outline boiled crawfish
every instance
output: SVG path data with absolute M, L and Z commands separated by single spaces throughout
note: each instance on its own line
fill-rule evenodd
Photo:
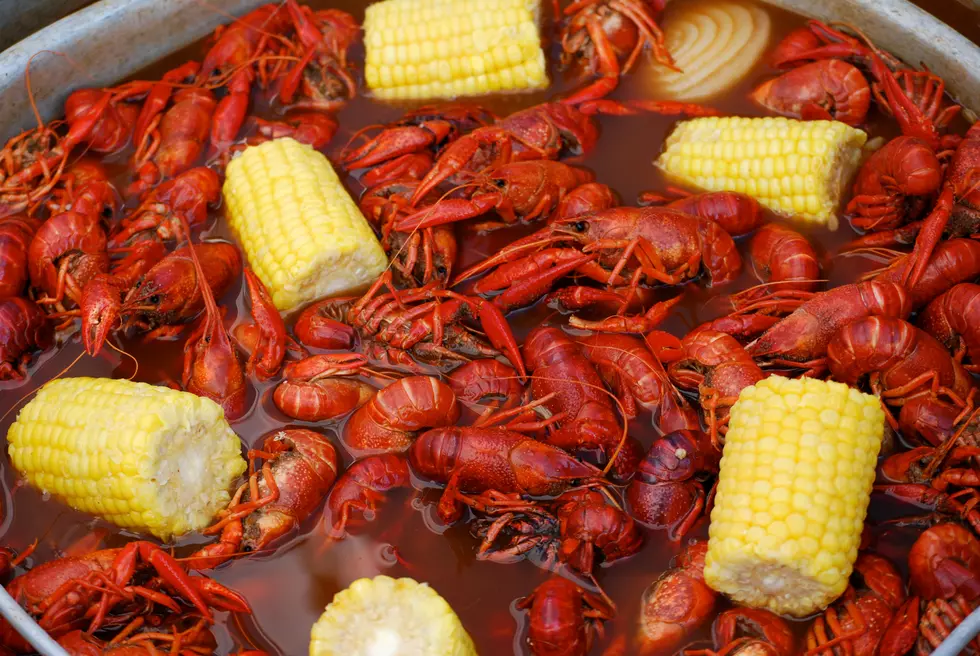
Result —
M 0 300 L 0 380 L 22 380 L 27 374 L 27 368 L 35 351 L 47 349 L 52 343 L 53 329 L 44 313 L 34 302 L 23 298 L 14 297 Z
M 307 429 L 275 430 L 262 440 L 260 449 L 249 451 L 250 476 L 248 482 L 240 487 L 218 521 L 206 530 L 205 534 L 221 533 L 218 544 L 206 546 L 192 555 L 187 564 L 192 569 L 213 568 L 240 553 L 260 550 L 291 531 L 308 518 L 322 502 L 337 476 L 338 464 L 336 450 L 324 436 Z M 256 470 L 256 460 L 265 459 L 260 469 Z
M 420 432 L 427 429 L 454 425 L 458 419 L 460 412 L 455 395 L 449 386 L 435 378 L 424 376 L 411 376 L 398 380 L 375 393 L 368 402 L 358 409 L 346 424 L 343 435 L 343 442 L 348 449 L 357 454 L 374 454 L 390 452 L 403 452 L 410 447 L 415 436 Z
M 403 455 L 391 453 L 369 456 L 354 463 L 342 474 L 330 492 L 327 502 L 327 509 L 332 535 L 342 536 L 352 523 L 353 512 L 361 512 L 369 519 L 375 513 L 386 492 L 396 488 L 407 487 L 411 485 L 408 463 Z
M 460 503 L 464 501 L 469 505 L 486 506 L 481 502 L 495 503 L 496 495 L 490 495 L 484 499 L 467 499 L 464 494 L 496 492 L 505 495 L 554 495 L 571 487 L 574 483 L 599 477 L 599 469 L 577 460 L 560 449 L 513 431 L 494 428 L 447 427 L 429 430 L 418 437 L 409 449 L 409 458 L 412 468 L 417 475 L 446 485 L 438 506 L 440 517 L 448 523 L 457 520 L 461 513 Z M 525 507 L 528 502 L 521 500 L 518 504 Z
M 620 75 L 627 73 L 633 66 L 646 47 L 650 47 L 657 62 L 676 70 L 672 57 L 665 44 L 664 35 L 654 18 L 655 13 L 660 12 L 666 3 L 659 0 L 576 0 L 563 10 L 568 22 L 562 28 L 561 40 L 562 52 L 561 61 L 563 66 L 570 66 L 573 62 L 588 74 L 597 75 L 598 79 L 575 92 L 563 102 L 574 104 L 600 99 L 610 94 L 618 85 Z M 627 60 L 620 64 L 622 58 Z
M 361 373 L 368 360 L 363 356 L 355 354 L 319 354 L 286 364 L 283 371 L 284 380 L 277 386 L 273 396 L 274 403 L 286 416 L 304 421 L 323 421 L 342 416 L 364 405 L 374 396 L 375 389 L 366 382 L 352 378 Z
M 241 596 L 209 578 L 190 576 L 182 565 L 152 543 L 137 541 L 120 548 L 97 551 L 81 556 L 70 556 L 36 566 L 7 585 L 7 590 L 38 622 L 51 636 L 58 637 L 81 625 L 88 625 L 90 632 L 104 626 L 112 626 L 114 620 L 110 613 L 120 605 L 127 606 L 140 599 L 180 612 L 180 606 L 165 590 L 173 590 L 182 598 L 187 600 L 206 621 L 213 621 L 212 608 L 250 613 L 249 605 Z M 5 620 L 0 620 L 0 643 L 9 646 L 19 653 L 32 653 L 32 649 Z M 139 570 L 152 568 L 157 577 L 144 585 L 133 581 Z
M 528 610 L 528 644 L 533 656 L 586 656 L 592 643 L 594 633 L 599 630 L 601 621 L 612 619 L 615 614 L 615 607 L 605 598 L 588 592 L 569 580 L 558 576 L 553 576 L 535 588 L 532 594 L 518 602 L 517 608 Z
M 611 464 L 613 474 L 620 480 L 626 480 L 632 475 L 641 456 L 639 445 L 634 439 L 624 435 L 609 393 L 603 388 L 601 379 L 578 345 L 559 328 L 543 326 L 536 329 L 525 340 L 524 357 L 532 377 L 531 392 L 535 399 L 551 398 L 544 404 L 551 414 L 551 425 L 556 429 L 546 437 L 547 442 L 571 451 L 598 450 L 603 462 L 610 460 L 618 452 Z
M 667 529 L 669 540 L 681 540 L 702 516 L 706 506 L 705 482 L 717 474 L 721 453 L 711 442 L 707 435 L 699 430 L 677 430 L 655 440 L 645 458 L 640 464 L 636 475 L 627 488 L 626 495 L 631 513 L 640 522 L 655 529 Z
M 344 168 L 348 170 L 369 169 L 360 175 L 360 182 L 367 187 L 373 187 L 391 179 L 403 177 L 407 172 L 420 170 L 423 176 L 431 167 L 434 156 L 450 143 L 475 129 L 493 124 L 498 119 L 491 112 L 477 105 L 458 103 L 450 103 L 439 105 L 428 105 L 407 113 L 394 122 L 380 127 L 380 132 L 354 148 L 352 144 L 377 126 L 371 126 L 358 131 L 345 148 L 342 155 Z
M 690 543 L 680 555 L 676 566 L 666 572 L 644 592 L 640 614 L 639 630 L 637 635 L 638 649 L 637 653 L 646 656 L 675 651 L 698 628 L 707 621 L 714 609 L 718 595 L 705 583 L 703 578 L 704 560 L 707 550 L 707 541 L 698 540 Z
M 886 559 L 873 553 L 861 553 L 854 566 L 854 578 L 858 587 L 849 586 L 843 596 L 813 622 L 806 635 L 807 653 L 817 656 L 831 656 L 843 649 L 858 656 L 871 656 L 877 652 L 877 648 L 893 616 L 905 600 L 905 590 L 901 577 L 895 567 Z

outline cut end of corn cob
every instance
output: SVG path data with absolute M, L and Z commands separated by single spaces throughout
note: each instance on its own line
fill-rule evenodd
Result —
M 473 642 L 449 604 L 431 588 L 410 578 L 395 579 L 385 576 L 378 576 L 371 579 L 364 578 L 355 581 L 346 589 L 337 594 L 313 627 L 311 633 L 310 656 L 477 656 Z
M 54 380 L 44 385 L 20 413 L 7 433 L 9 452 L 16 470 L 35 486 L 58 497 L 77 510 L 91 513 L 119 526 L 150 533 L 164 540 L 209 525 L 216 513 L 230 502 L 229 487 L 246 470 L 239 439 L 225 420 L 220 405 L 193 394 L 126 380 L 78 377 Z
M 281 138 L 250 147 L 229 163 L 223 189 L 229 224 L 240 242 L 251 267 L 270 292 L 277 310 L 288 311 L 305 303 L 326 297 L 355 294 L 375 280 L 387 266 L 386 256 L 371 227 L 345 189 L 327 158 L 314 149 L 289 138 Z
M 423 99 L 445 99 L 511 91 L 526 91 L 545 88 L 549 83 L 538 27 L 540 0 L 385 0 L 371 5 L 366 9 L 364 24 L 366 55 L 365 73 L 367 84 L 377 98 L 394 100 Z
M 824 608 L 844 592 L 855 561 L 875 475 L 876 461 L 884 431 L 884 414 L 877 398 L 836 382 L 803 378 L 794 380 L 773 376 L 744 389 L 732 409 L 720 470 L 715 505 L 712 511 L 704 577 L 709 586 L 741 604 L 802 617 Z
M 862 148 L 868 137 L 863 131 L 836 121 L 805 121 L 783 118 L 704 117 L 681 122 L 667 139 L 664 152 L 655 163 L 672 179 L 710 191 L 734 191 L 748 194 L 776 213 L 837 229 L 839 222 L 837 214 L 842 193 L 859 165 Z

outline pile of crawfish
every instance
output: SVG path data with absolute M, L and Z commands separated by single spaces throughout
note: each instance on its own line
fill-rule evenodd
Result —
M 951 132 L 960 110 L 935 74 L 909 68 L 862 37 L 813 21 L 778 44 L 768 64 L 781 72 L 750 95 L 764 110 L 806 120 L 826 117 L 863 126 L 872 107 L 894 117 L 902 134 L 875 150 L 858 172 L 846 213 L 859 236 L 844 250 L 889 260 L 866 280 L 825 290 L 819 254 L 806 236 L 769 217 L 751 197 L 735 193 L 644 192 L 634 207 L 569 159 L 590 153 L 599 137 L 595 114 L 712 115 L 716 110 L 700 105 L 607 99 L 644 49 L 671 66 L 656 19 L 658 0 L 578 0 L 561 15 L 562 64 L 580 69 L 587 82 L 570 96 L 501 117 L 480 106 L 458 103 L 418 108 L 391 124 L 355 133 L 338 162 L 363 186 L 359 205 L 390 255 L 390 267 L 363 296 L 319 300 L 287 326 L 234 244 L 194 240 L 218 200 L 223 167 L 244 145 L 288 135 L 322 149 L 337 131 L 333 113 L 357 92 L 357 74 L 346 54 L 360 31 L 353 17 L 336 10 L 315 11 L 288 1 L 260 8 L 218 32 L 202 63 L 189 62 L 155 80 L 73 92 L 63 119 L 12 138 L 0 158 L 0 379 L 25 377 L 33 357 L 78 328 L 86 351 L 93 356 L 122 334 L 172 340 L 189 326 L 180 388 L 220 402 L 231 422 L 250 411 L 248 379 L 276 382 L 271 399 L 284 418 L 335 431 L 354 462 L 342 472 L 336 446 L 318 431 L 293 427 L 272 431 L 249 451 L 249 476 L 206 534 L 219 537 L 182 559 L 146 541 L 100 551 L 88 540 L 56 560 L 23 570 L 31 552 L 0 554 L 4 573 L 21 568 L 6 588 L 72 654 L 214 653 L 213 610 L 249 613 L 247 601 L 200 573 L 257 550 L 268 551 L 321 510 L 329 543 L 377 516 L 388 493 L 419 479 L 442 488 L 436 511 L 441 523 L 467 522 L 482 560 L 504 563 L 525 559 L 555 573 L 516 605 L 528 613 L 526 644 L 533 655 L 584 656 L 618 610 L 597 581 L 596 570 L 635 555 L 651 533 L 679 550 L 675 565 L 647 588 L 634 641 L 619 637 L 604 654 L 881 655 L 927 654 L 980 603 L 980 480 L 975 368 L 980 366 L 980 320 L 971 309 L 980 295 L 980 189 L 980 128 Z M 731 408 L 741 390 L 771 374 L 828 377 L 872 391 L 885 406 L 889 432 L 876 493 L 930 512 L 892 521 L 896 530 L 918 531 L 908 558 L 908 584 L 869 531 L 845 595 L 801 630 L 770 612 L 736 607 L 715 615 L 721 601 L 702 579 L 706 541 L 686 537 L 706 524 Z M 736 240 L 745 240 L 758 285 L 726 295 L 727 312 L 678 338 L 658 329 L 692 283 L 724 290 L 744 269 Z M 456 221 L 482 232 L 524 222 L 543 226 L 457 274 Z M 518 342 L 506 316 L 539 302 L 568 317 L 569 330 L 545 322 Z M 229 329 L 217 301 L 244 274 L 252 316 Z M 117 190 L 99 162 L 81 153 L 112 154 L 134 145 L 129 187 Z M 648 413 L 659 436 L 645 453 L 628 424 Z M 278 122 L 247 115 L 255 95 L 283 111 Z M 0 623 L 0 641 L 12 654 L 31 651 L 9 626 Z M 713 618 L 711 648 L 696 648 L 697 633 Z

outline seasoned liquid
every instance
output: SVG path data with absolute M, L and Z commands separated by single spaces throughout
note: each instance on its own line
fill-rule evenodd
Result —
M 428 583 L 452 604 L 482 655 L 525 654 L 525 611 L 515 610 L 515 601 L 528 594 L 550 574 L 531 563 L 495 564 L 475 560 L 477 542 L 463 523 L 447 528 L 440 524 L 434 513 L 438 490 L 401 490 L 391 494 L 373 522 L 359 524 L 343 542 L 327 542 L 316 517 L 272 550 L 233 561 L 210 573 L 215 579 L 245 595 L 255 611 L 251 617 L 217 613 L 218 655 L 246 648 L 264 649 L 273 654 L 296 656 L 307 653 L 310 628 L 334 594 L 358 578 L 382 574 L 411 577 Z M 66 375 L 127 377 L 158 384 L 179 380 L 183 354 L 181 341 L 142 343 L 139 336 L 121 341 L 119 345 L 139 363 L 108 348 L 96 359 L 83 356 L 77 333 L 61 335 L 62 347 L 41 355 L 25 382 L 0 382 L 0 437 L 5 435 L 17 412 L 11 410 L 44 382 L 71 366 Z M 2 543 L 19 551 L 36 539 L 40 542 L 28 565 L 50 560 L 75 541 L 97 530 L 105 534 L 104 546 L 117 546 L 136 537 L 72 510 L 26 486 L 17 486 L 7 457 L 2 458 Z M 598 181 L 612 185 L 624 204 L 633 204 L 639 191 L 664 188 L 664 182 L 652 164 L 675 120 L 654 115 L 598 118 L 602 136 L 593 154 L 572 162 L 592 169 Z M 664 532 L 645 531 L 643 549 L 630 559 L 596 569 L 599 582 L 617 605 L 617 618 L 605 624 L 605 638 L 597 639 L 590 653 L 599 655 L 617 639 L 634 636 L 642 592 L 666 570 L 683 545 L 669 542 Z M 681 336 L 695 325 L 725 313 L 721 296 L 755 283 L 747 268 L 740 281 L 720 291 L 688 284 L 685 299 L 662 328 Z M 849 282 L 877 265 L 861 258 L 829 258 L 839 245 L 855 236 L 845 222 L 837 233 L 812 228 L 808 234 L 819 251 L 829 287 Z M 233 427 L 249 447 L 275 428 L 310 425 L 286 419 L 271 403 L 272 384 L 251 383 L 253 406 Z M 359 96 L 337 115 L 341 127 L 326 152 L 333 160 L 353 133 L 366 125 L 394 120 L 410 106 L 389 106 Z M 457 272 L 534 228 L 521 226 L 479 237 L 463 226 L 457 228 L 461 252 Z M 479 99 L 500 116 L 539 103 L 576 86 L 556 69 L 557 47 L 550 45 L 553 85 L 544 93 Z M 748 90 L 773 73 L 761 63 L 741 85 L 710 103 L 731 115 L 757 116 L 762 113 L 745 99 Z M 563 322 L 562 316 L 540 304 L 507 317 L 519 339 L 544 320 Z M 893 530 L 878 550 L 904 568 L 909 536 Z M 135 77 L 157 76 L 187 59 L 201 59 L 205 47 L 198 43 Z M 773 18 L 773 43 L 804 22 L 800 17 L 767 7 Z M 641 74 L 624 77 L 613 98 L 648 97 Z M 228 324 L 247 314 L 242 288 L 236 285 L 222 301 L 229 307 Z M 631 425 L 631 432 L 647 447 L 656 435 L 648 415 L 642 415 Z M 317 0 L 309 4 L 344 9 L 363 19 L 364 0 Z M 345 467 L 353 460 L 336 438 L 342 426 L 331 421 L 314 427 L 332 438 Z M 870 525 L 899 511 L 875 499 L 869 518 Z M 181 539 L 175 551 L 179 556 L 210 540 L 196 534 Z M 873 115 L 873 135 L 889 135 L 894 127 L 877 126 L 880 117 Z M 220 217 L 206 235 L 228 236 Z M 129 180 L 122 166 L 130 153 L 118 154 L 121 187 Z M 707 520 L 700 521 L 688 537 L 707 536 Z M 355 198 L 362 191 L 355 178 L 344 179 Z M 356 62 L 364 59 L 359 46 L 352 54 Z M 697 638 L 711 640 L 707 626 Z

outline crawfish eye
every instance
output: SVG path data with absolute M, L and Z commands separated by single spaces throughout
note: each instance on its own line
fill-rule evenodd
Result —
M 446 267 L 444 266 L 438 266 L 436 270 L 439 275 L 442 276 L 446 275 L 447 271 Z
M 152 304 L 157 304 L 161 301 L 161 297 L 159 294 L 155 294 L 151 296 L 150 295 L 149 302 Z
M 579 232 L 583 232 L 587 230 L 588 225 L 586 221 L 579 221 L 573 224 L 574 229 Z
M 506 186 L 506 181 L 502 179 L 495 179 L 497 180 L 493 180 L 493 184 L 497 187 L 501 189 L 505 188 Z

